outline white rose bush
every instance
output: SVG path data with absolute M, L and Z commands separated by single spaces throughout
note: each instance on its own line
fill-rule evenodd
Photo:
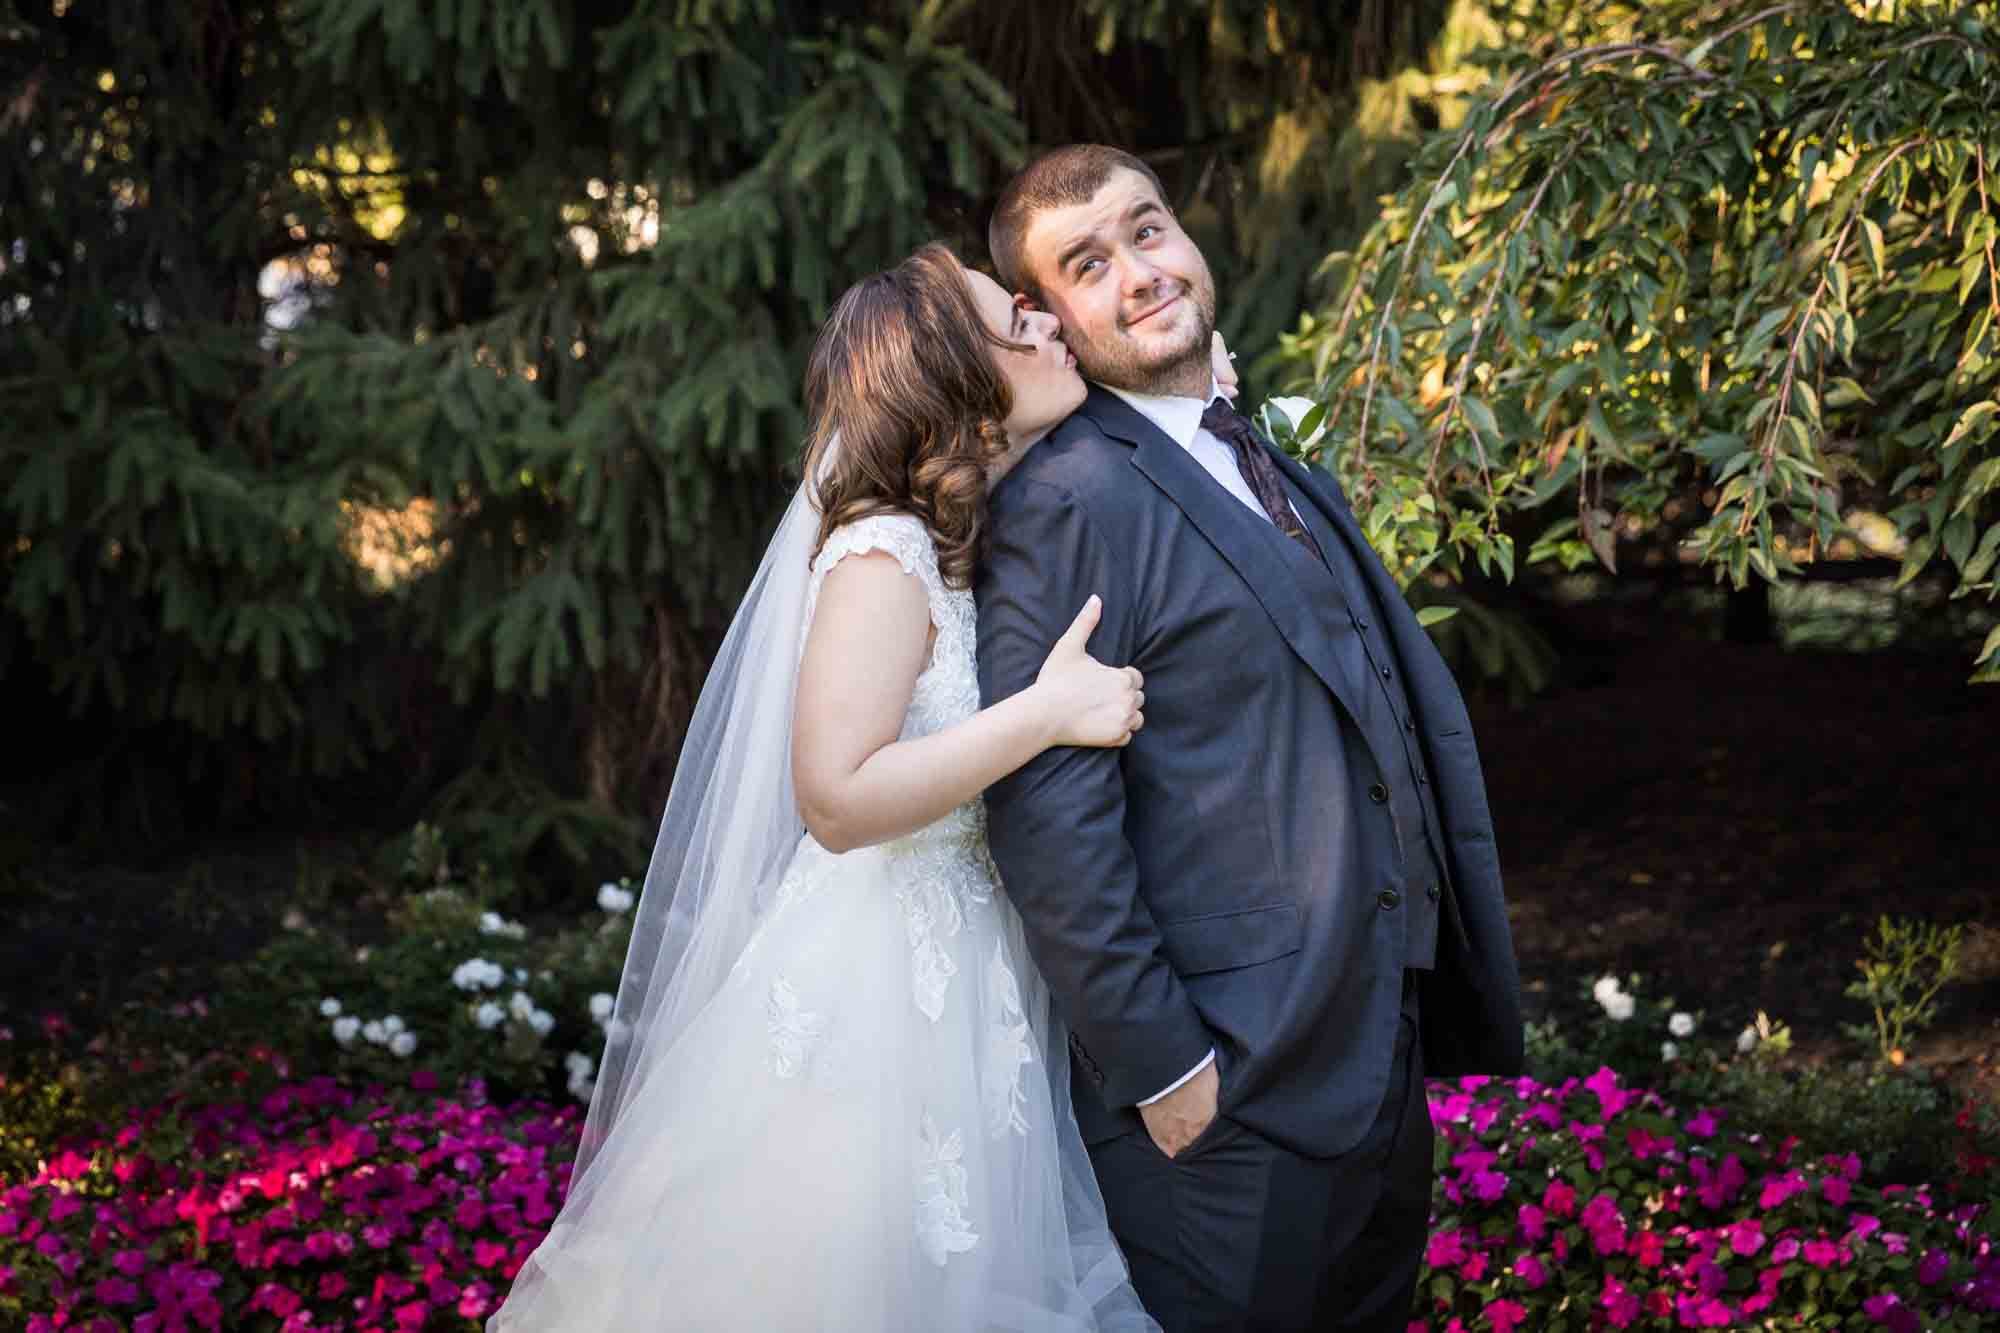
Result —
M 243 969 L 244 989 L 268 998 L 267 1010 L 298 1031 L 296 1046 L 319 1050 L 330 1073 L 404 1083 L 418 1070 L 448 1087 L 469 1078 L 482 1079 L 493 1096 L 544 1096 L 587 1101 L 597 1058 L 603 1048 L 638 891 L 629 879 L 579 890 L 569 922 L 560 929 L 540 930 L 480 902 L 476 893 L 451 884 L 426 888 L 393 909 L 386 938 L 358 947 L 323 926 L 285 932 Z M 591 1069 L 576 1074 L 578 1055 L 590 1058 Z

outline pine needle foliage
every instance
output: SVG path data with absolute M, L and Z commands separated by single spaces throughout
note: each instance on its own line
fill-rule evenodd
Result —
M 146 748 L 162 789 L 197 771 L 246 808 L 280 809 L 339 775 L 403 817 L 443 791 L 457 810 L 543 810 L 655 812 L 701 669 L 790 485 L 801 428 L 798 380 L 813 331 L 842 287 L 936 236 L 979 259 L 985 211 L 1006 174 L 1038 144 L 1105 137 L 1147 153 L 1209 245 L 1245 350 L 1290 322 L 1355 202 L 1317 151 L 1363 85 L 1426 53 L 1446 6 L 1355 0 L 1324 6 L 1137 0 L 799 4 L 767 0 L 206 0 L 200 4 L 0 0 L 0 659 L 21 736 L 89 752 L 86 787 Z

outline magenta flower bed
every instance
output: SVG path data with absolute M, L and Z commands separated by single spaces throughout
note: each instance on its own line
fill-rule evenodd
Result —
M 320 1079 L 282 1086 L 258 1102 L 215 1107 L 177 1122 L 155 1108 L 103 1140 L 75 1144 L 0 1196 L 0 1325 L 30 1330 L 285 1330 L 393 1331 L 478 1328 L 556 1212 L 582 1118 L 580 1107 L 486 1106 L 477 1087 L 412 1112 Z M 1991 1326 L 2000 1307 L 2000 1260 L 1989 1215 L 1973 1205 L 1944 1206 L 1926 1189 L 1869 1186 L 1852 1156 L 1809 1156 L 1796 1144 L 1729 1134 L 1723 1113 L 1707 1109 L 1684 1117 L 1606 1071 L 1559 1085 L 1474 1079 L 1433 1085 L 1430 1106 L 1447 1157 L 1414 1329 L 1816 1328 L 1969 1329 Z
M 1793 1138 L 1776 1143 L 1727 1133 L 1724 1111 L 1704 1108 L 1682 1118 L 1652 1094 L 1627 1088 L 1610 1069 L 1549 1087 L 1530 1080 L 1468 1079 L 1431 1088 L 1431 1112 L 1446 1159 L 1419 1300 L 1430 1316 L 1410 1329 L 1477 1330 L 1884 1327 L 1896 1331 L 1993 1328 L 2000 1309 L 2000 1256 L 1989 1211 L 1976 1204 L 1943 1206 L 1929 1188 L 1866 1185 L 1852 1154 L 1809 1156 Z
M 323 1078 L 280 1087 L 256 1103 L 213 1107 L 188 1117 L 185 1155 L 163 1161 L 161 1111 L 144 1112 L 108 1142 L 74 1147 L 57 1155 L 36 1178 L 0 1194 L 0 1325 L 41 1333 L 61 1329 L 173 1333 L 177 1330 L 405 1330 L 478 1327 L 556 1214 L 581 1122 L 581 1108 L 527 1104 L 505 1109 L 481 1104 L 477 1087 L 466 1101 L 441 1098 L 421 1112 L 393 1109 L 377 1091 L 360 1095 Z

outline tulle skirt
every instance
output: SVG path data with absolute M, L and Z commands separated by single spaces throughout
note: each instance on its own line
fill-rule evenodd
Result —
M 1153 1329 L 1131 1290 L 1068 1106 L 1066 1047 L 1049 1020 L 1046 993 L 1024 952 L 1018 918 L 998 890 L 981 842 L 946 829 L 838 857 L 804 839 L 766 916 L 720 990 L 673 1044 L 650 1055 L 631 1099 L 488 1328 L 489 1333 L 681 1329 L 1002 1331 Z

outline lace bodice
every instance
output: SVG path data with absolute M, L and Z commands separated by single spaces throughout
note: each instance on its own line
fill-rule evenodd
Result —
M 906 573 L 923 582 L 936 635 L 929 662 L 918 678 L 899 737 L 905 740 L 932 734 L 972 716 L 981 706 L 975 667 L 976 609 L 970 590 L 947 587 L 939 570 L 935 547 L 927 527 L 918 519 L 906 514 L 870 515 L 835 530 L 813 564 L 805 611 L 808 630 L 825 576 L 845 556 L 878 550 L 894 556 Z M 976 800 L 961 807 L 932 830 L 942 834 L 976 831 L 981 813 Z

